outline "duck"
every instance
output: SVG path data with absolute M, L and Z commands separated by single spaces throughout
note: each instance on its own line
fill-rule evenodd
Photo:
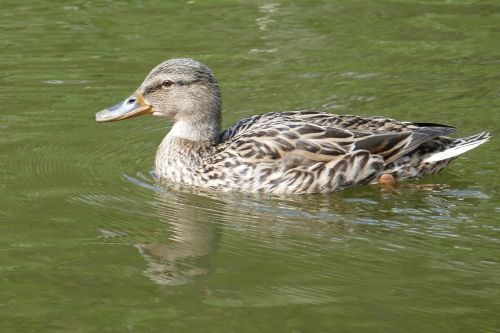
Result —
M 173 183 L 224 192 L 235 191 L 276 194 L 326 193 L 378 182 L 388 177 L 396 181 L 421 178 L 437 173 L 446 167 L 458 156 L 488 141 L 492 136 L 485 132 L 462 138 L 452 138 L 447 136 L 458 131 L 455 127 L 447 125 L 401 121 L 380 116 L 341 115 L 311 110 L 272 112 L 250 116 L 222 131 L 222 112 L 221 91 L 213 72 L 201 62 L 188 58 L 166 60 L 153 68 L 136 91 L 122 102 L 96 113 L 96 122 L 111 122 L 148 114 L 169 120 L 174 123 L 156 151 L 154 172 L 158 179 Z

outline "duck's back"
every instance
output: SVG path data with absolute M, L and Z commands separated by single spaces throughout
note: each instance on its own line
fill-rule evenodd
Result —
M 450 126 L 438 124 L 426 123 L 415 123 L 397 120 L 378 116 L 368 117 L 364 117 L 353 115 L 339 115 L 323 112 L 302 110 L 300 111 L 272 112 L 252 116 L 244 119 L 222 132 L 221 137 L 221 141 L 225 141 L 245 132 L 258 128 L 265 128 L 269 126 L 273 126 L 278 123 L 282 122 L 301 124 L 311 124 L 321 126 L 327 128 L 337 128 L 349 130 L 361 131 L 370 134 L 397 133 L 397 132 L 417 130 L 424 127 L 437 129 L 442 132 L 448 134 L 456 132 L 455 128 Z
M 487 133 L 464 139 L 452 139 L 444 136 L 456 131 L 454 127 L 437 124 L 404 122 L 382 117 L 364 117 L 307 111 L 278 112 L 253 116 L 242 120 L 221 134 L 221 141 L 216 153 L 207 160 L 208 171 L 205 175 L 215 187 L 251 191 L 258 191 L 280 193 L 297 193 L 328 192 L 378 181 L 378 177 L 385 173 L 390 173 L 397 179 L 419 178 L 439 171 L 448 165 L 458 154 L 443 157 L 432 162 L 432 156 L 446 151 L 465 142 L 477 146 L 490 138 Z

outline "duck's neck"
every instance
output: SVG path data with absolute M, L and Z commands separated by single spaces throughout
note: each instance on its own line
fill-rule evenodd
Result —
M 206 156 L 211 154 L 215 146 L 219 143 L 220 131 L 220 120 L 212 122 L 202 122 L 190 123 L 186 121 L 179 121 L 175 122 L 171 130 L 163 140 L 157 151 L 155 161 L 155 170 L 158 176 L 162 178 L 166 178 L 176 182 L 191 184 L 196 183 L 196 171 Z
M 166 137 L 166 139 L 182 139 L 200 143 L 215 144 L 219 143 L 219 138 L 221 130 L 221 123 L 220 119 L 212 121 L 195 121 L 191 122 L 184 120 L 180 120 L 174 123 L 172 128 Z

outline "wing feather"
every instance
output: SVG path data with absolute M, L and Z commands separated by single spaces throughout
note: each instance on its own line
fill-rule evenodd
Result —
M 255 168 L 261 172 L 257 175 L 261 182 L 261 188 L 279 193 L 325 192 L 373 182 L 383 171 L 386 165 L 411 152 L 424 143 L 457 131 L 453 127 L 436 124 L 403 122 L 381 117 L 364 117 L 307 111 L 291 111 L 279 113 L 275 112 L 251 117 L 244 119 L 222 133 L 219 150 L 238 157 L 240 162 L 260 166 Z

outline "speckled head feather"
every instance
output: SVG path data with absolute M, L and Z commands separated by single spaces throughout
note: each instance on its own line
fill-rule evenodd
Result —
M 179 58 L 165 61 L 153 68 L 146 78 L 145 82 L 155 78 L 161 74 L 169 75 L 177 82 L 183 82 L 187 84 L 199 81 L 205 81 L 214 84 L 218 84 L 211 70 L 205 65 L 191 58 Z
M 195 60 L 187 58 L 167 60 L 157 66 L 150 72 L 141 85 L 139 90 L 143 97 L 145 102 L 154 108 L 154 115 L 166 117 L 174 121 L 174 126 L 171 134 L 183 138 L 199 141 L 216 141 L 221 131 L 221 96 L 218 84 L 210 69 L 203 64 Z

